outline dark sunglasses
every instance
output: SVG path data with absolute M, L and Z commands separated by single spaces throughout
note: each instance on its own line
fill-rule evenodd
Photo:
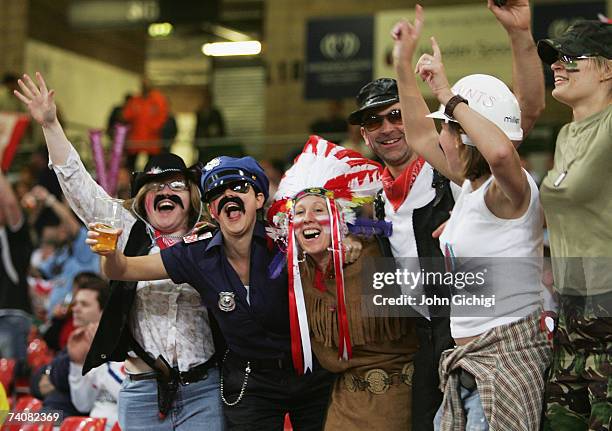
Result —
M 574 70 L 578 69 L 578 66 L 577 61 L 590 59 L 595 57 L 587 55 L 577 56 L 559 55 L 559 60 L 567 70 Z
M 248 193 L 251 186 L 248 182 L 244 181 L 239 182 L 233 182 L 223 185 L 217 187 L 206 194 L 206 201 L 211 202 L 223 195 L 226 190 L 230 190 L 237 193 L 244 194 Z
M 370 114 L 366 115 L 361 124 L 367 131 L 371 132 L 376 130 L 381 127 L 383 123 L 385 118 L 392 124 L 397 125 L 403 124 L 402 123 L 401 109 L 394 109 L 385 115 Z

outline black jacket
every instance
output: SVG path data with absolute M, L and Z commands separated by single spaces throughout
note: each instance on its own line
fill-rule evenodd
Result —
M 129 315 L 135 299 L 137 282 L 116 281 L 111 281 L 111 295 L 105 307 L 96 333 L 83 367 L 83 375 L 92 369 L 110 361 L 124 361 L 127 357 L 127 352 L 132 350 L 133 339 L 129 326 Z M 146 231 L 146 225 L 138 219 L 132 228 L 123 253 L 127 256 L 140 256 L 147 255 L 153 246 L 150 238 Z M 216 351 L 221 352 L 225 350 L 225 342 L 219 330 L 217 323 L 210 312 L 209 319 Z
M 129 327 L 129 315 L 135 298 L 137 282 L 111 281 L 111 295 L 105 307 L 96 333 L 83 367 L 83 375 L 91 369 L 110 361 L 124 361 L 127 357 L 127 352 L 132 350 L 131 343 L 132 338 Z M 137 219 L 131 230 L 124 252 L 125 256 L 140 256 L 147 255 L 152 246 L 151 241 L 146 231 L 145 223 Z

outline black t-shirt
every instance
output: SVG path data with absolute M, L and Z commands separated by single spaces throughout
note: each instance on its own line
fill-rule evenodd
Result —
M 17 309 L 31 314 L 31 303 L 28 290 L 27 279 L 27 272 L 32 251 L 32 243 L 27 223 L 24 221 L 21 226 L 14 233 L 9 226 L 0 226 L 0 309 Z

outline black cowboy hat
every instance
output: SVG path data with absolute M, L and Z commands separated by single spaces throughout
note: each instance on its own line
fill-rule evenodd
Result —
M 198 185 L 201 170 L 200 163 L 188 168 L 181 157 L 172 153 L 164 153 L 150 158 L 143 171 L 135 172 L 132 173 L 131 195 L 135 196 L 143 185 L 150 182 L 159 180 L 178 173 L 182 174 L 190 181 Z

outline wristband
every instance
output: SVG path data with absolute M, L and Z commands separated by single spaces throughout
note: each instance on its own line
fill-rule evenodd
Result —
M 453 119 L 454 121 L 453 113 L 456 107 L 459 103 L 464 103 L 469 106 L 469 104 L 468 100 L 459 95 L 454 95 L 454 96 L 450 98 L 445 107 L 444 113 L 449 119 Z

